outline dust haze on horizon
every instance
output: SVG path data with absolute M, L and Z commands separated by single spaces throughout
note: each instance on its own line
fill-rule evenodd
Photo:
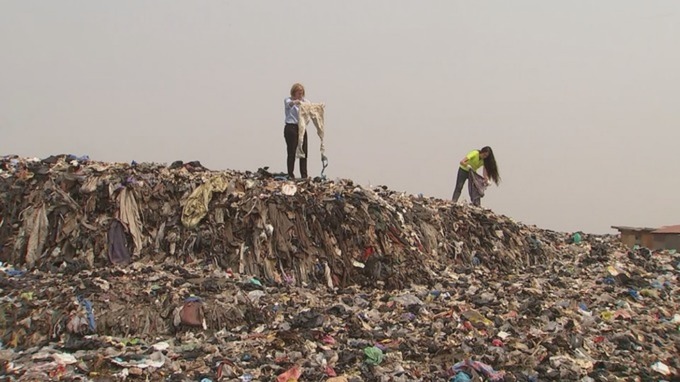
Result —
M 611 232 L 610 225 L 660 226 L 680 223 L 680 1 L 641 1 L 618 0 L 554 2 L 531 0 L 474 2 L 452 1 L 415 2 L 398 0 L 328 2 L 134 1 L 129 0 L 110 2 L 5 0 L 0 5 L 0 154 L 42 157 L 58 153 L 87 154 L 94 160 L 164 162 L 198 160 L 211 169 L 253 170 L 268 165 L 271 171 L 285 171 L 283 101 L 294 81 L 305 84 L 308 100 L 326 103 L 326 150 L 330 164 L 326 174 L 331 178 L 350 178 L 363 185 L 386 185 L 397 191 L 449 199 L 453 190 L 458 161 L 470 150 L 489 144 L 494 148 L 503 182 L 490 188 L 481 204 L 518 221 L 561 231 Z M 310 134 L 310 176 L 321 171 L 318 136 Z

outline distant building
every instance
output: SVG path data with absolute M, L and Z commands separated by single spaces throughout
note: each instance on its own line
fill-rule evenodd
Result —
M 628 247 L 632 247 L 637 245 L 654 250 L 667 249 L 673 249 L 680 250 L 680 225 L 666 226 L 660 228 L 640 227 L 612 226 L 612 228 L 619 231 L 622 243 Z
M 620 232 L 620 239 L 623 244 L 628 247 L 632 247 L 636 245 L 652 249 L 654 245 L 654 240 L 651 234 L 657 228 L 641 227 L 613 226 L 612 227 Z
M 680 250 L 680 225 L 675 225 L 673 226 L 668 226 L 662 227 L 652 232 L 654 247 L 656 249 L 673 249 Z

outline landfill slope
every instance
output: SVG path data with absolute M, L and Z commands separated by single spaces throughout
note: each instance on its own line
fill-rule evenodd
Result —
M 382 282 L 389 288 L 400 288 L 413 282 L 426 283 L 442 268 L 461 264 L 480 263 L 488 266 L 515 269 L 542 262 L 555 255 L 554 242 L 563 239 L 561 235 L 525 226 L 487 210 L 456 206 L 446 201 L 415 197 L 383 188 L 367 189 L 346 180 L 331 182 L 313 180 L 293 183 L 278 179 L 264 170 L 254 173 L 208 171 L 199 166 L 181 165 L 171 167 L 154 164 L 114 164 L 88 161 L 83 163 L 62 156 L 40 161 L 5 157 L 0 178 L 3 223 L 0 227 L 0 240 L 3 244 L 0 260 L 34 269 L 47 270 L 65 269 L 69 272 L 106 267 L 112 262 L 127 263 L 140 260 L 161 262 L 170 257 L 183 260 L 212 262 L 223 268 L 259 277 L 268 282 L 302 285 L 322 282 L 331 287 Z
M 264 170 L 252 173 L 206 171 L 198 162 L 165 165 L 100 163 L 73 157 L 60 156 L 37 160 L 6 156 L 0 163 L 0 375 L 19 381 L 204 381 L 466 381 L 470 380 L 513 381 L 614 381 L 679 380 L 680 318 L 677 302 L 680 260 L 678 252 L 623 248 L 615 237 L 558 233 L 523 225 L 484 209 L 406 195 L 383 188 L 367 189 L 347 181 L 308 180 L 292 183 Z

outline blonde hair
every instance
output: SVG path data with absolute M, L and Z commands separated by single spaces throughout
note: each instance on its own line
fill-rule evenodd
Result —
M 303 85 L 299 83 L 296 83 L 292 85 L 290 92 L 291 97 L 294 96 L 295 92 L 301 89 L 302 93 L 303 98 L 305 94 L 305 90 Z

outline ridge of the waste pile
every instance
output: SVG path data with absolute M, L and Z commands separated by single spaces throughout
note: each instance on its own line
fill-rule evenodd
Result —
M 255 171 L 209 170 L 198 161 L 165 163 L 141 162 L 121 163 L 97 161 L 71 155 L 57 155 L 44 159 L 9 156 L 2 157 L 0 172 L 2 214 L 7 223 L 0 229 L 0 238 L 5 244 L 0 260 L 30 268 L 55 269 L 74 267 L 73 271 L 150 259 L 161 261 L 170 256 L 191 262 L 201 260 L 214 262 L 223 268 L 259 277 L 270 283 L 323 284 L 333 287 L 352 284 L 384 283 L 395 289 L 416 281 L 427 283 L 448 267 L 483 267 L 513 270 L 540 264 L 560 254 L 559 248 L 569 235 L 524 224 L 484 208 L 454 204 L 450 201 L 430 197 L 426 198 L 392 190 L 385 186 L 362 186 L 349 179 L 329 180 L 318 178 L 291 180 L 264 167 Z

